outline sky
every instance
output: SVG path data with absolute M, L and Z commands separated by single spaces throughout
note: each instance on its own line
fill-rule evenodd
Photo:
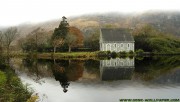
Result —
M 13 26 L 18 25 L 24 23 L 35 23 L 42 22 L 54 19 L 59 19 L 63 16 L 69 17 L 70 16 L 74 16 L 86 14 L 102 13 L 111 12 L 134 13 L 132 12 L 143 12 L 151 10 L 175 11 L 180 11 L 180 0 L 0 0 L 0 26 Z

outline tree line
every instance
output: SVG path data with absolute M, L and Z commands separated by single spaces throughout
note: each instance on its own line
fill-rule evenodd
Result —
M 1 51 L 4 50 L 6 50 L 9 54 L 10 46 L 14 44 L 14 43 L 12 44 L 13 40 L 16 44 L 16 48 L 20 48 L 23 52 L 54 52 L 54 54 L 57 50 L 58 48 L 58 51 L 66 51 L 70 52 L 75 48 L 83 47 L 84 43 L 84 37 L 82 32 L 77 28 L 69 25 L 67 21 L 66 20 L 67 18 L 63 16 L 61 21 L 58 27 L 53 30 L 55 31 L 46 31 L 46 29 L 43 29 L 39 27 L 35 29 L 29 33 L 24 37 L 18 38 L 19 32 L 17 28 L 15 27 L 11 27 L 5 30 L 4 32 L 0 31 L 0 45 Z
M 8 54 L 9 54 L 10 48 L 10 46 L 14 40 L 15 40 L 18 35 L 18 31 L 16 27 L 11 27 L 9 28 L 5 31 L 4 32 L 0 31 L 0 51 L 2 51 L 4 47 L 6 49 L 7 53 Z
M 26 36 L 23 38 L 18 38 L 19 32 L 17 28 L 15 27 L 11 27 L 2 32 L 1 30 L 0 33 L 0 51 L 6 49 L 7 54 L 9 54 L 10 48 L 12 44 L 12 42 L 16 42 L 16 45 L 24 52 L 53 52 L 55 53 L 61 51 L 66 51 L 71 52 L 72 50 L 75 51 L 98 51 L 99 49 L 99 37 L 100 33 L 98 29 L 94 29 L 93 31 L 89 31 L 87 36 L 86 37 L 84 33 L 88 33 L 87 32 L 83 32 L 79 29 L 75 27 L 69 25 L 69 24 L 66 20 L 67 18 L 63 16 L 59 26 L 52 31 L 46 31 L 46 29 L 43 29 L 39 27 L 35 29 Z M 134 36 L 135 44 L 135 50 L 141 49 L 145 51 L 146 52 L 169 53 L 176 53 L 180 51 L 180 39 L 170 35 L 173 35 L 171 34 L 167 34 L 163 32 L 157 30 L 151 26 L 149 25 L 145 25 L 144 27 L 138 28 L 132 30 L 132 35 Z
M 171 34 L 165 33 L 160 31 L 149 25 L 146 25 L 141 28 L 137 29 L 136 28 L 133 32 L 133 34 L 135 41 L 135 49 L 138 50 L 136 49 L 141 49 L 145 51 L 146 52 L 160 53 L 164 54 L 171 53 L 179 53 L 180 51 L 180 40 L 179 38 L 174 36 Z
M 73 26 L 70 26 L 68 22 L 66 20 L 67 18 L 63 16 L 62 19 L 62 20 L 57 28 L 54 29 L 54 31 L 47 31 L 44 29 L 40 28 L 40 27 L 34 30 L 30 33 L 24 38 L 19 39 L 18 42 L 19 47 L 25 52 L 52 52 L 56 53 L 58 51 L 66 51 L 70 52 L 73 50 L 71 49 L 83 48 L 85 44 L 84 43 L 84 34 L 77 28 Z M 91 43 L 90 41 L 89 43 Z

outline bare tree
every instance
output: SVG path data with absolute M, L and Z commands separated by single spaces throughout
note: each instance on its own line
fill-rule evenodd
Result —
M 84 40 L 83 34 L 78 28 L 74 27 L 69 27 L 69 29 L 68 33 L 65 38 L 65 42 L 66 42 L 69 48 L 69 52 L 71 52 L 72 47 L 79 47 L 83 46 L 83 38 Z
M 77 45 L 76 42 L 77 41 L 77 37 L 73 34 L 72 33 L 68 33 L 68 34 L 65 39 L 67 44 L 68 44 L 69 49 L 68 52 L 71 52 L 71 48 L 76 45 Z
M 3 34 L 1 30 L 0 32 L 0 44 L 4 43 L 3 42 Z
M 64 43 L 64 39 L 56 37 L 52 42 L 52 44 L 54 48 L 54 54 L 56 52 L 56 48 L 59 47 L 61 47 Z
M 2 51 L 3 43 L 3 34 L 1 30 L 0 32 L 0 51 Z
M 8 28 L 4 33 L 4 36 L 5 44 L 7 51 L 8 56 L 9 54 L 9 49 L 11 44 L 15 39 L 18 33 L 18 31 L 16 27 L 12 27 Z
M 30 33 L 34 35 L 35 35 L 35 39 L 36 47 L 36 52 L 38 48 L 38 39 L 37 41 L 38 37 L 38 34 L 41 32 L 38 32 L 42 29 L 39 27 L 37 28 Z

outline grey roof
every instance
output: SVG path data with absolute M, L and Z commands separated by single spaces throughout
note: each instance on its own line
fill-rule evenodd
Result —
M 119 41 L 119 42 L 124 41 L 122 42 L 127 41 L 134 42 L 134 39 L 132 35 L 131 35 L 129 31 L 131 31 L 129 29 L 121 28 L 103 28 L 101 29 L 102 37 L 102 41 L 104 42 L 105 41 L 110 42 L 114 41 L 112 42 Z

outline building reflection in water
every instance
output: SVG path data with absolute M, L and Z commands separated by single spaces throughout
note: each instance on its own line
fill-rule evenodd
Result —
M 109 60 L 101 60 L 100 63 L 100 74 L 101 80 L 105 81 L 112 80 L 131 80 L 134 69 L 134 58 L 120 58 L 112 59 L 112 58 Z

